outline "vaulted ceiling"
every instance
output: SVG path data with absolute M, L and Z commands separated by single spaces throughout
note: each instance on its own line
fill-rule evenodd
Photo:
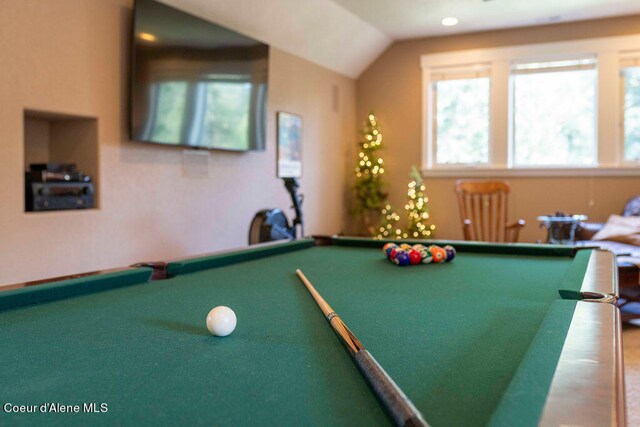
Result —
M 395 40 L 562 22 L 640 13 L 640 0 L 377 0 L 160 0 L 167 4 L 212 21 L 348 76 L 356 78 Z M 459 23 L 450 27 L 443 26 L 441 20 L 447 17 L 456 17 Z
M 431 36 L 437 36 L 460 33 L 573 21 L 640 13 L 640 0 L 419 0 L 332 0 L 334 1 L 391 37 L 395 40 Z M 451 27 L 443 26 L 441 20 L 447 17 L 456 17 L 460 23 Z

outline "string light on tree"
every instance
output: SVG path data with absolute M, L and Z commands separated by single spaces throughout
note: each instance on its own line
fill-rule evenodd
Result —
M 432 238 L 435 230 L 436 226 L 429 223 L 430 214 L 427 205 L 428 199 L 425 195 L 425 187 L 421 175 L 414 166 L 412 173 L 413 179 L 408 185 L 408 200 L 405 206 L 405 210 L 407 214 L 407 226 L 405 231 L 402 236 L 404 238 Z
M 378 234 L 374 237 L 377 239 L 389 239 L 393 238 L 397 239 L 401 238 L 402 234 L 402 230 L 398 227 L 398 223 L 401 217 L 394 211 L 390 205 L 386 205 L 381 211 L 382 217 L 382 221 L 378 230 Z
M 371 113 L 364 125 L 363 138 L 359 143 L 359 149 L 357 163 L 355 169 L 356 181 L 354 185 L 356 203 L 352 212 L 357 217 L 362 218 L 367 233 L 375 235 L 377 230 L 371 225 L 377 223 L 377 218 L 385 204 L 387 195 L 385 191 L 382 176 L 384 172 L 384 162 L 378 153 L 382 146 L 382 136 L 375 116 Z

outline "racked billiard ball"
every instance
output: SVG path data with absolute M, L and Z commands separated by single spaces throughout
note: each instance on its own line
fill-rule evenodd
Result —
M 445 262 L 446 260 L 447 255 L 446 251 L 442 248 L 438 246 L 434 245 L 433 245 L 429 247 L 429 249 L 432 254 L 434 263 L 438 263 Z
M 415 265 L 421 263 L 422 259 L 421 253 L 417 250 L 413 249 L 409 251 L 409 260 L 410 264 Z
M 454 247 L 450 245 L 447 245 L 443 248 L 446 252 L 446 261 L 448 262 L 454 259 L 456 255 L 456 252 Z
M 384 255 L 388 257 L 389 256 L 392 249 L 398 247 L 395 243 L 389 242 L 390 243 L 386 243 L 383 247 L 383 251 Z
M 433 260 L 433 256 L 429 248 L 424 248 L 419 251 L 421 255 L 421 263 L 426 264 L 430 264 Z
M 393 260 L 394 263 L 400 266 L 404 266 L 409 265 L 410 262 L 409 253 L 405 251 L 401 250 L 401 251 L 396 252 L 395 257 Z

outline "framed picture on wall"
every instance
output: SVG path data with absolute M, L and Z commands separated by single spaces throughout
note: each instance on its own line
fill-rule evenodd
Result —
M 300 178 L 302 175 L 302 116 L 285 112 L 277 112 L 277 176 L 280 178 Z

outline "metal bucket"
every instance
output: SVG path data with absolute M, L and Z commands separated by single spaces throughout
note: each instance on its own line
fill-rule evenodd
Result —
M 541 223 L 541 227 L 545 227 L 547 230 L 547 243 L 553 244 L 570 245 L 575 244 L 575 233 L 580 222 L 588 218 L 584 215 L 566 215 L 561 213 L 557 213 L 554 215 L 540 216 L 537 218 Z

